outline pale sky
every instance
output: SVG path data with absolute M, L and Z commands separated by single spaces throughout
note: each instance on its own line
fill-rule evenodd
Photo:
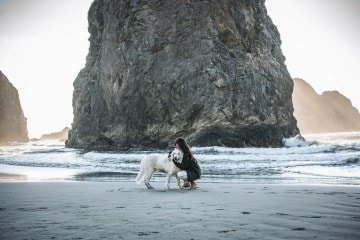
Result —
M 293 78 L 301 78 L 308 82 L 320 95 L 323 91 L 332 90 L 337 90 L 351 100 L 354 107 L 360 110 L 360 96 L 359 92 L 360 68 L 360 0 L 266 0 L 266 5 L 269 15 L 280 32 L 282 43 L 281 47 L 286 59 L 286 64 L 290 73 Z
M 72 117 L 72 100 L 73 82 L 79 72 L 85 65 L 85 61 L 89 46 L 87 26 L 87 13 L 92 0 L 0 0 L 0 69 L 19 91 L 21 104 L 28 121 L 29 138 L 39 137 L 43 134 L 62 130 L 66 126 L 71 127 Z M 354 0 L 266 0 L 266 4 L 269 14 L 281 35 L 283 52 L 286 57 L 286 64 L 292 77 L 302 78 L 311 84 L 318 93 L 327 90 L 338 90 L 352 101 L 354 107 L 360 108 L 360 96 L 357 85 L 359 81 L 360 57 L 360 1 Z

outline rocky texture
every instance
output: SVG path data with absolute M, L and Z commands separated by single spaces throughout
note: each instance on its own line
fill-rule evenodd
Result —
M 173 143 L 176 137 L 183 136 L 194 146 L 208 146 L 215 145 L 235 147 L 252 146 L 282 146 L 282 138 L 294 136 L 299 133 L 293 113 L 292 98 L 293 82 L 284 64 L 285 59 L 280 48 L 281 43 L 279 34 L 268 15 L 263 1 L 242 0 L 222 1 L 177 1 L 95 0 L 89 11 L 90 48 L 85 68 L 81 70 L 74 83 L 73 103 L 74 121 L 66 145 L 70 147 L 95 149 L 100 148 L 164 148 Z
M 360 115 L 358 110 L 354 107 L 352 105 L 351 101 L 337 91 L 325 91 L 320 95 L 305 81 L 301 79 L 294 79 L 294 90 L 293 94 L 294 114 L 298 122 L 298 126 L 302 134 L 303 133 L 336 132 L 360 131 Z
M 6 144 L 10 142 L 28 142 L 27 121 L 25 117 L 21 106 L 17 89 L 12 85 L 4 74 L 0 70 L 0 145 Z
M 67 127 L 65 127 L 62 131 L 58 132 L 51 133 L 47 134 L 43 134 L 40 139 L 43 140 L 53 140 L 66 141 L 68 138 L 68 133 L 70 129 Z

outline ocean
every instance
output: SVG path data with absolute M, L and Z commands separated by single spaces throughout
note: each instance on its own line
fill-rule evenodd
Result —
M 348 132 L 344 133 L 313 134 L 303 135 L 305 141 L 298 138 L 283 139 L 285 146 L 281 148 L 238 148 L 216 147 L 193 147 L 192 150 L 202 169 L 202 177 L 198 182 L 205 182 L 273 184 L 293 184 L 360 185 L 360 132 Z M 53 141 L 32 141 L 24 144 L 14 143 L 8 146 L 0 146 L 0 173 L 11 174 L 11 181 L 134 181 L 140 166 L 140 161 L 145 155 L 153 153 L 161 153 L 167 155 L 168 150 L 148 151 L 88 151 L 70 148 L 66 148 L 63 142 Z M 151 181 L 165 181 L 165 173 L 156 173 Z M 9 175 L 1 174 L 0 181 L 10 181 Z M 171 181 L 175 187 L 175 176 Z

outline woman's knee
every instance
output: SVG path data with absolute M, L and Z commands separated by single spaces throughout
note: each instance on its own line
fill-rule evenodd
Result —
M 187 180 L 187 175 L 186 171 L 179 171 L 177 174 L 178 177 L 183 180 Z

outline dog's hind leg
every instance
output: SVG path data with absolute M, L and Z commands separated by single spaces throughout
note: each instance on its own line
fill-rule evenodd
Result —
M 145 184 L 148 189 L 154 189 L 154 187 L 150 185 L 150 180 L 154 172 L 150 173 L 147 173 L 145 177 L 145 181 L 144 179 Z
M 145 184 L 148 189 L 154 189 L 154 187 L 150 185 L 150 183 L 145 181 Z

